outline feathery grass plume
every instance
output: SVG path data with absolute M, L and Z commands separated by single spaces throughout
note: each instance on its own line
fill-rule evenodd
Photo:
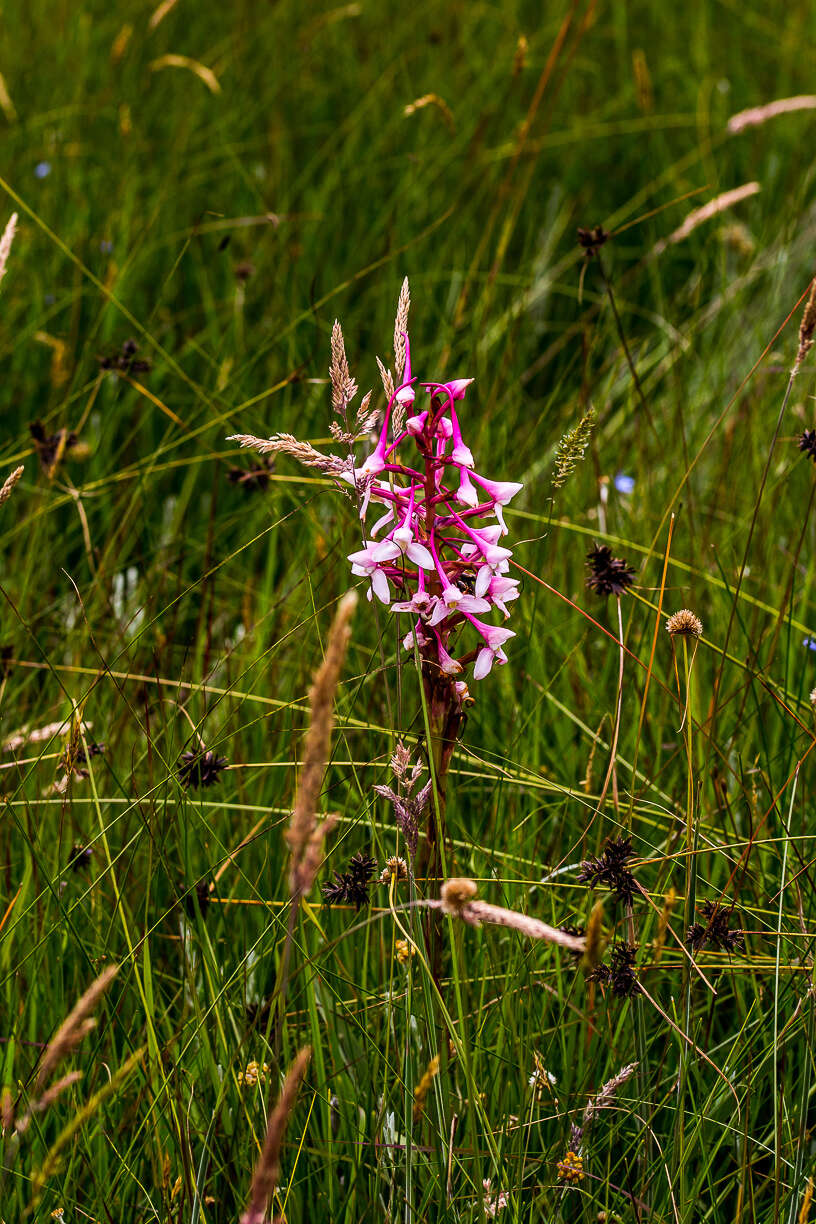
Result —
M 146 1047 L 141 1047 L 128 1057 L 125 1061 L 111 1077 L 73 1116 L 49 1150 L 43 1164 L 32 1178 L 34 1202 L 37 1202 L 48 1179 L 54 1175 L 58 1168 L 61 1154 L 89 1119 L 94 1115 L 105 1100 L 116 1092 L 127 1077 L 143 1058 Z
M 358 391 L 356 381 L 351 377 L 345 350 L 342 329 L 339 321 L 335 319 L 331 335 L 331 359 L 329 371 L 330 376 L 332 408 L 345 421 L 348 406 Z
M 407 275 L 402 284 L 398 300 L 394 330 L 394 356 L 396 377 L 398 384 L 402 381 L 405 368 L 406 354 L 405 334 L 408 328 L 408 320 L 410 304 L 410 289 Z
M 706 204 L 688 214 L 681 225 L 665 239 L 659 241 L 652 250 L 653 256 L 662 253 L 668 246 L 677 244 L 684 240 L 699 226 L 736 204 L 759 193 L 761 186 L 757 181 L 753 181 L 722 193 L 715 197 Z
M 74 1071 L 66 1074 L 56 1081 L 44 1092 L 40 1098 L 32 1103 L 29 1108 L 16 1124 L 16 1131 L 18 1135 L 24 1134 L 27 1129 L 34 1114 L 44 1112 L 53 1105 L 66 1090 L 83 1078 L 83 1073 L 79 1071 Z
M 556 448 L 555 463 L 552 485 L 554 489 L 562 488 L 583 458 L 590 441 L 596 422 L 594 409 L 590 408 L 583 416 L 577 425 L 562 436 Z
M 11 216 L 0 238 L 0 280 L 1 282 L 5 274 L 9 254 L 16 230 L 18 215 L 15 211 Z
M 316 674 L 309 693 L 310 721 L 292 817 L 286 837 L 291 852 L 290 893 L 295 904 L 310 891 L 319 865 L 321 841 L 334 823 L 330 817 L 318 825 L 316 818 L 316 810 L 328 760 L 333 719 L 333 702 L 351 634 L 351 621 L 358 599 L 356 591 L 349 591 L 341 598 L 329 636 L 324 660 Z
M 799 344 L 796 361 L 796 367 L 800 364 L 812 346 L 814 334 L 816 330 L 816 278 L 814 278 L 800 325 L 799 334 Z
M 276 1188 L 280 1171 L 280 1154 L 285 1131 L 296 1101 L 297 1095 L 311 1055 L 311 1048 L 307 1046 L 299 1051 L 288 1071 L 278 1101 L 269 1116 L 265 1140 L 253 1176 L 247 1208 L 241 1219 L 241 1224 L 265 1224 L 267 1213 L 267 1205 Z
M 409 278 L 405 277 L 399 295 L 394 330 L 394 349 L 396 380 L 398 385 L 402 383 L 406 364 L 406 340 L 410 302 Z M 398 400 L 392 407 L 392 421 L 393 437 L 398 437 L 403 432 L 406 418 L 406 406 Z M 383 381 L 388 396 L 385 377 Z M 391 383 L 391 394 L 393 394 L 393 383 Z
M 292 457 L 305 466 L 314 468 L 332 477 L 337 478 L 349 473 L 351 469 L 349 461 L 336 456 L 323 454 L 309 443 L 299 441 L 292 434 L 278 433 L 264 440 L 253 435 L 242 434 L 229 436 L 227 440 L 236 442 L 242 447 L 253 449 L 264 455 L 273 452 L 283 453 Z
M 368 391 L 363 397 L 357 411 L 355 421 L 355 429 L 356 435 L 364 435 L 373 432 L 377 425 L 381 415 L 379 409 L 370 409 L 370 404 L 372 392 Z
M 727 123 L 727 129 L 729 133 L 736 134 L 752 126 L 757 126 L 778 115 L 816 108 L 816 95 L 798 95 L 741 111 L 730 117 Z
M 429 1063 L 422 1077 L 414 1090 L 413 1121 L 417 1122 L 421 1118 L 426 1098 L 434 1079 L 438 1075 L 440 1067 L 440 1055 L 435 1055 Z
M 0 489 L 0 505 L 7 501 L 16 485 L 21 478 L 24 472 L 24 465 L 20 465 L 8 476 Z
M 621 1087 L 634 1073 L 638 1065 L 637 1061 L 624 1066 L 609 1080 L 605 1083 L 597 1094 L 589 1100 L 584 1110 L 583 1123 L 583 1130 L 586 1131 L 592 1123 L 599 1112 L 610 1104 Z
M 389 401 L 394 397 L 394 384 L 393 377 L 390 370 L 385 366 L 378 356 L 376 359 L 382 382 L 386 400 Z
M 36 1094 L 42 1092 L 49 1077 L 58 1064 L 73 1051 L 80 1042 L 97 1024 L 92 1012 L 118 972 L 118 965 L 112 965 L 107 968 L 91 985 L 80 998 L 46 1047 L 33 1088 Z
M 2 749 L 6 752 L 15 752 L 28 743 L 37 743 L 46 741 L 63 732 L 70 731 L 72 724 L 72 718 L 70 717 L 61 721 L 49 723 L 39 728 L 32 728 L 26 724 L 2 742 Z M 83 732 L 88 732 L 94 724 L 89 721 L 82 721 L 81 728 Z
M 671 637 L 692 637 L 698 640 L 702 635 L 704 629 L 701 621 L 690 609 L 682 609 L 668 617 L 665 628 Z
M 422 903 L 429 908 L 440 909 L 448 915 L 458 917 L 470 925 L 477 926 L 484 922 L 511 928 L 532 939 L 541 939 L 582 954 L 586 945 L 585 939 L 555 928 L 537 919 L 475 899 L 478 891 L 474 881 L 466 878 L 451 878 L 442 885 L 440 901 L 430 901 Z

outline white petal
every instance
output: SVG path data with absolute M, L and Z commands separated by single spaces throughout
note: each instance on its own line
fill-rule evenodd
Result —
M 494 653 L 486 647 L 479 651 L 474 667 L 473 676 L 473 680 L 479 680 L 488 675 L 492 667 L 494 659 Z
M 371 548 L 370 559 L 376 564 L 380 564 L 387 561 L 397 559 L 400 555 L 401 550 L 393 540 L 387 539 Z
M 490 567 L 486 565 L 482 565 L 478 571 L 474 590 L 475 596 L 482 597 L 487 591 L 493 577 Z
M 458 606 L 461 611 L 473 614 L 486 612 L 490 610 L 491 606 L 490 602 L 483 598 L 466 594 L 461 599 Z M 494 603 L 499 603 L 495 599 Z
M 428 625 L 432 627 L 442 622 L 449 614 L 449 610 L 442 600 L 437 599 L 433 610 L 431 614 L 427 619 Z
M 417 541 L 414 541 L 406 547 L 406 554 L 414 563 L 427 570 L 432 570 L 436 567 L 433 558 L 429 550 L 422 544 Z
M 384 604 L 389 605 L 391 596 L 387 578 L 381 569 L 375 569 L 371 575 L 371 585 L 375 595 Z

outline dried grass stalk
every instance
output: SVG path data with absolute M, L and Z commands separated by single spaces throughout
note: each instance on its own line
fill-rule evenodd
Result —
M 517 912 L 474 899 L 476 891 L 475 882 L 467 879 L 452 879 L 443 884 L 441 900 L 424 903 L 431 908 L 437 908 L 456 916 L 473 926 L 478 926 L 485 922 L 511 928 L 531 939 L 544 940 L 578 953 L 585 952 L 586 940 L 553 927 L 539 920 Z
M 404 335 L 407 331 L 410 302 L 410 290 L 408 278 L 406 276 L 400 290 L 395 320 L 394 335 L 394 354 L 396 378 L 398 384 L 402 381 L 405 369 L 406 359 L 406 348 Z
M 691 212 L 685 219 L 682 224 L 665 239 L 657 243 L 653 249 L 653 254 L 659 254 L 669 245 L 674 245 L 684 240 L 698 227 L 715 216 L 743 200 L 751 197 L 761 190 L 760 183 L 753 181 L 720 194 L 703 206 Z
M 334 817 L 317 825 L 316 810 L 329 757 L 330 741 L 333 724 L 333 702 L 351 633 L 351 621 L 357 602 L 357 592 L 349 591 L 340 600 L 328 641 L 324 660 L 316 674 L 309 694 L 310 721 L 292 817 L 286 837 L 291 852 L 290 891 L 293 900 L 298 901 L 311 889 L 320 861 L 319 846 L 332 824 Z
M 800 326 L 799 335 L 799 345 L 796 362 L 797 367 L 807 354 L 813 344 L 814 333 L 816 332 L 816 277 L 812 285 Z M 0 500 L 2 500 L 2 492 L 0 492 Z
M 331 335 L 331 359 L 329 372 L 330 376 L 332 407 L 336 413 L 345 419 L 347 407 L 356 394 L 358 389 L 355 380 L 351 377 L 345 350 L 342 329 L 339 321 L 335 319 Z
M 13 490 L 16 485 L 21 478 L 25 470 L 23 465 L 19 465 L 8 477 L 0 488 L 0 506 L 10 497 Z
M 13 213 L 8 222 L 0 239 L 0 280 L 1 282 L 5 274 L 9 253 L 16 230 L 18 217 L 17 213 Z
M 311 1055 L 311 1049 L 307 1046 L 299 1051 L 286 1076 L 280 1096 L 269 1117 L 264 1144 L 253 1177 L 247 1209 L 241 1220 L 241 1224 L 265 1224 L 267 1217 L 267 1205 L 276 1188 L 280 1171 L 280 1155 L 284 1134 Z
M 118 966 L 113 965 L 107 968 L 91 985 L 80 998 L 49 1043 L 44 1053 L 35 1083 L 35 1094 L 41 1093 L 49 1077 L 60 1061 L 69 1055 L 96 1023 L 92 1015 L 97 1004 L 118 972 Z
M 32 1118 L 35 1113 L 42 1113 L 52 1106 L 65 1091 L 83 1078 L 83 1073 L 79 1071 L 72 1071 L 63 1076 L 48 1088 L 39 1099 L 33 1102 L 25 1113 L 16 1124 L 15 1130 L 18 1135 L 22 1135 L 27 1130 Z
M 595 1097 L 590 1099 L 584 1111 L 583 1124 L 584 1131 L 588 1129 L 598 1112 L 610 1104 L 618 1091 L 622 1086 L 633 1074 L 639 1064 L 635 1062 L 625 1066 L 613 1077 L 605 1083 Z
M 782 99 L 760 106 L 744 110 L 730 117 L 727 124 L 727 130 L 731 133 L 738 133 L 750 127 L 759 125 L 776 116 L 797 111 L 816 108 L 816 95 L 801 95 Z
M 379 357 L 376 358 L 386 399 L 390 401 L 394 394 L 395 386 L 391 372 L 383 363 Z
M 352 469 L 348 461 L 333 455 L 327 455 L 319 451 L 309 443 L 300 441 L 290 434 L 280 433 L 264 439 L 251 435 L 242 434 L 229 436 L 227 440 L 236 442 L 242 447 L 254 449 L 261 454 L 267 454 L 272 452 L 288 454 L 305 466 L 315 468 L 333 477 L 338 478 Z

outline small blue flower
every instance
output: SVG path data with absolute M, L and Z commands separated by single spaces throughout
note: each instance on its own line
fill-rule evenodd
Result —
M 100 251 L 104 254 L 108 254 L 112 253 L 113 249 L 113 242 L 109 240 L 105 239 L 100 242 Z
M 36 164 L 34 171 L 35 175 L 38 179 L 44 179 L 51 173 L 51 164 L 46 161 L 42 161 Z
M 816 651 L 816 639 L 812 637 L 805 637 L 803 640 L 803 645 L 807 648 L 812 651 Z
M 614 479 L 615 488 L 620 494 L 628 495 L 632 493 L 636 483 L 634 478 L 623 473 L 619 472 Z

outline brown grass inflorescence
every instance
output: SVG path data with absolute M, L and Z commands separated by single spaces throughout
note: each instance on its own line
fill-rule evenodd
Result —
M 299 1051 L 287 1073 L 279 1099 L 270 1114 L 264 1143 L 253 1176 L 247 1208 L 241 1220 L 241 1224 L 265 1224 L 267 1216 L 267 1205 L 277 1185 L 280 1171 L 280 1155 L 284 1136 L 311 1054 L 311 1048 L 307 1046 Z

